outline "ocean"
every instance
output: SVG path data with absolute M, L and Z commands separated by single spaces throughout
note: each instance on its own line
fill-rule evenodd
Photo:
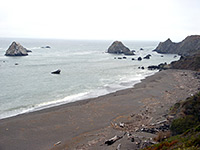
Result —
M 129 48 L 136 51 L 134 56 L 126 56 L 126 59 L 118 59 L 118 57 L 123 57 L 123 55 L 108 54 L 106 51 L 113 41 L 83 40 L 69 40 L 47 39 L 36 39 L 4 38 L 0 38 L 0 115 L 0 119 L 6 118 L 55 106 L 89 98 L 93 98 L 120 90 L 132 87 L 146 77 L 154 74 L 158 71 L 151 71 L 147 69 L 147 66 L 152 65 L 157 65 L 165 62 L 170 63 L 171 61 L 178 60 L 180 56 L 174 58 L 175 55 L 169 54 L 160 54 L 151 51 L 158 45 L 159 41 L 121 41 Z M 32 51 L 28 56 L 20 57 L 9 57 L 4 55 L 9 46 L 14 41 L 18 42 L 26 48 Z M 141 61 L 131 59 L 133 58 L 144 57 L 148 54 L 152 55 L 151 59 L 144 59 Z M 61 69 L 61 75 L 51 74 L 51 72 L 56 70 Z M 52 48 L 40 48 L 48 45 Z M 143 66 L 144 66 L 144 70 L 137 68 Z M 145 50 L 140 50 L 141 47 Z

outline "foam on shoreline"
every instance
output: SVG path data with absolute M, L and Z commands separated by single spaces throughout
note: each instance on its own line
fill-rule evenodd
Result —
M 19 108 L 13 109 L 9 111 L 4 113 L 5 114 L 0 114 L 0 119 L 4 119 L 27 113 L 38 111 L 45 109 L 54 107 L 66 104 L 71 103 L 78 101 L 85 100 L 102 96 L 113 93 L 118 91 L 123 90 L 134 87 L 134 85 L 138 84 L 139 83 L 144 79 L 147 77 L 154 75 L 157 71 L 152 71 L 147 73 L 143 75 L 145 76 L 138 75 L 140 76 L 133 78 L 135 79 L 122 79 L 120 83 L 118 84 L 106 84 L 102 87 L 100 87 L 97 89 L 90 90 L 86 92 L 76 93 L 78 94 L 69 95 L 63 98 L 45 102 L 34 105 L 21 107 Z

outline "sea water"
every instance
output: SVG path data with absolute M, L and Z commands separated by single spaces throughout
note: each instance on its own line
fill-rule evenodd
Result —
M 174 55 L 167 54 L 163 55 L 151 51 L 160 43 L 156 41 L 122 41 L 126 46 L 135 51 L 135 56 L 126 56 L 126 59 L 118 59 L 118 57 L 123 57 L 123 55 L 108 54 L 106 51 L 113 41 L 68 40 L 48 39 L 25 39 L 1 38 L 0 41 L 0 119 L 47 108 L 84 99 L 96 97 L 124 89 L 132 87 L 146 77 L 152 75 L 158 71 L 151 71 L 147 69 L 147 66 L 152 65 L 157 65 L 165 62 L 170 63 L 171 61 L 178 60 L 179 57 L 174 58 Z M 20 57 L 9 57 L 4 55 L 9 46 L 14 41 L 18 42 L 26 48 L 32 51 L 28 56 Z M 137 58 L 146 56 L 148 54 L 152 55 L 150 59 L 144 59 L 138 62 Z M 58 69 L 62 70 L 60 75 L 50 73 Z M 48 45 L 52 48 L 41 48 Z M 137 68 L 144 66 L 144 70 Z M 135 61 L 131 59 L 135 57 Z M 140 50 L 141 47 L 145 50 Z

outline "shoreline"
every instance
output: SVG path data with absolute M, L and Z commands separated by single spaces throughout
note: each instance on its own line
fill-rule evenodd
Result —
M 156 71 L 152 71 L 152 72 L 147 74 L 139 80 L 133 81 L 133 80 L 127 82 L 127 83 L 132 85 L 130 85 L 125 87 L 121 89 L 116 89 L 108 93 L 102 94 L 102 95 L 90 96 L 86 96 L 88 94 L 90 95 L 91 94 L 93 95 L 93 92 L 89 93 L 88 93 L 85 95 L 84 94 L 82 98 L 79 97 L 77 100 L 72 100 L 72 102 L 68 102 L 64 101 L 62 102 L 54 103 L 54 101 L 51 101 L 46 103 L 50 103 L 50 104 L 49 104 L 42 106 L 38 106 L 41 104 L 37 104 L 35 107 L 31 108 L 27 108 L 27 110 L 23 110 L 23 111 L 13 115 L 9 115 L 6 117 L 4 117 L 0 118 L 0 120 L 7 119 L 15 117 L 22 115 L 31 113 L 44 110 L 47 109 L 51 109 L 51 108 L 69 104 L 87 100 L 94 99 L 99 97 L 108 95 L 119 91 L 128 89 L 133 88 L 134 88 L 134 86 L 142 82 L 142 80 L 146 79 L 148 77 L 156 74 L 158 72 Z M 65 96 L 64 98 L 56 100 L 57 101 L 67 98 Z M 81 94 L 82 93 L 79 93 L 75 95 Z M 119 83 L 120 85 L 124 83 Z M 132 84 L 130 83 L 133 83 L 134 82 L 134 84 Z M 51 102 L 53 103 L 51 104 Z
M 0 142 L 0 149 L 32 149 L 79 149 L 81 147 L 88 146 L 88 142 L 92 141 L 91 137 L 98 137 L 98 140 L 89 145 L 89 148 L 102 149 L 99 143 L 104 143 L 105 139 L 113 136 L 112 134 L 118 132 L 111 127 L 111 123 L 119 122 L 123 121 L 124 122 L 132 121 L 130 115 L 139 113 L 143 110 L 148 108 L 152 115 L 157 117 L 152 117 L 151 122 L 154 121 L 161 116 L 177 101 L 188 97 L 198 91 L 199 84 L 197 79 L 192 76 L 193 72 L 185 70 L 168 70 L 159 72 L 147 77 L 139 83 L 135 84 L 133 88 L 129 88 L 95 98 L 88 99 L 53 107 L 8 118 L 2 119 L 0 121 L 0 138 L 2 139 Z M 60 141 L 62 142 L 58 146 L 53 144 Z M 112 147 L 105 147 L 108 149 Z M 113 146 L 117 146 L 114 143 Z

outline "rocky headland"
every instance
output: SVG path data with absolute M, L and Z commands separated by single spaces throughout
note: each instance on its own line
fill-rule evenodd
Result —
M 169 39 L 168 39 L 164 42 L 160 42 L 159 44 L 154 51 L 159 52 L 157 53 L 170 54 L 177 54 L 183 56 L 190 56 L 195 54 L 200 53 L 200 35 L 193 35 L 186 37 L 184 40 L 178 43 L 173 42 Z
M 32 51 L 28 50 L 21 45 L 20 43 L 14 42 L 9 46 L 9 47 L 6 52 L 5 55 L 8 56 L 27 56 L 29 51 L 30 52 Z
M 187 57 L 181 56 L 180 59 L 178 61 L 174 61 L 169 64 L 163 63 L 162 63 L 157 66 L 149 66 L 148 69 L 152 70 L 156 69 L 160 70 L 173 69 L 190 70 L 196 71 L 200 71 L 200 54 L 195 54 L 197 55 L 185 56 Z
M 158 52 L 159 53 L 178 54 L 181 55 L 181 58 L 177 61 L 172 62 L 171 64 L 167 64 L 155 66 L 149 66 L 148 69 L 152 70 L 157 69 L 161 70 L 170 69 L 182 69 L 187 70 L 200 71 L 200 35 L 193 35 L 185 38 L 182 42 L 178 43 L 175 43 L 173 42 L 169 39 L 164 42 L 160 42 L 159 44 L 154 51 Z
M 109 47 L 107 52 L 109 53 L 118 54 L 130 55 L 134 55 L 134 52 L 132 51 L 127 47 L 120 41 L 116 41 L 112 43 L 110 47 Z
M 200 71 L 200 54 L 198 54 L 194 55 L 185 57 L 181 57 L 180 60 L 176 61 L 173 62 L 169 65 L 171 69 L 182 69 L 189 70 Z
M 173 69 L 189 70 L 196 71 L 200 71 L 200 54 L 198 54 L 194 55 L 185 57 L 181 56 L 181 57 L 178 61 L 174 61 L 169 64 L 163 63 L 162 63 L 158 65 L 152 65 L 148 66 L 148 69 L 151 70 L 160 70 Z

